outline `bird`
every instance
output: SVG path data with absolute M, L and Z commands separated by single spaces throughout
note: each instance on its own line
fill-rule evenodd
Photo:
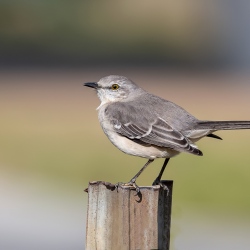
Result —
M 164 188 L 166 188 L 161 182 L 162 175 L 170 159 L 171 158 L 183 152 L 199 156 L 203 155 L 202 151 L 197 148 L 196 142 L 204 137 L 211 137 L 217 139 L 223 139 L 213 133 L 220 130 L 250 129 L 250 121 L 221 121 L 199 120 L 192 115 L 183 108 L 176 104 L 148 92 L 126 77 L 117 75 L 110 75 L 102 78 L 96 82 L 90 82 L 84 83 L 84 86 L 95 89 L 100 100 L 101 104 L 97 109 L 99 122 L 104 132 L 113 145 L 126 154 L 146 158 L 147 162 L 133 178 L 128 183 L 122 183 L 122 185 L 134 187 L 139 194 L 140 189 L 136 182 L 136 180 L 149 164 L 159 157 L 165 159 L 161 170 L 152 185 L 160 185 Z

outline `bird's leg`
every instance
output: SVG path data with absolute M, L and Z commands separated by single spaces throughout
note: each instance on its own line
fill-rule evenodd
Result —
M 161 183 L 161 178 L 166 167 L 170 159 L 171 158 L 166 158 L 159 174 L 155 180 L 154 181 L 152 185 L 159 185 L 165 189 L 165 190 L 168 189 L 166 186 Z
M 127 183 L 120 183 L 116 184 L 116 188 L 117 187 L 120 185 L 129 186 L 133 186 L 136 190 L 136 194 L 137 196 L 140 192 L 140 189 L 138 185 L 137 185 L 135 181 L 148 165 L 154 161 L 154 159 L 149 159 L 147 162 L 134 177 Z

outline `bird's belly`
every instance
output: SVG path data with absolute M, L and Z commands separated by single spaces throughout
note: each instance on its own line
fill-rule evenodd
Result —
M 113 134 L 113 136 L 109 136 L 110 141 L 118 148 L 125 153 L 128 154 L 141 157 L 150 159 L 161 158 L 170 158 L 178 154 L 179 152 L 173 150 L 168 148 L 159 147 L 150 145 L 143 145 L 133 141 L 125 137 L 121 136 L 117 134 Z

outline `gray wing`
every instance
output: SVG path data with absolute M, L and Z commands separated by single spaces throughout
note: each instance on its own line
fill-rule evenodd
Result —
M 181 152 L 186 152 L 191 153 L 197 155 L 202 155 L 202 152 L 195 147 L 187 137 L 186 137 L 180 132 L 173 129 L 165 120 L 161 118 L 151 114 L 146 110 L 139 110 L 134 107 L 121 105 L 119 106 L 116 105 L 111 108 L 107 108 L 106 113 L 111 121 L 116 132 L 121 135 L 126 137 L 136 142 L 168 148 Z

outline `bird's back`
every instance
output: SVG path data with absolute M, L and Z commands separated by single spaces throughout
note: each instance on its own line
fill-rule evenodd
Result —
M 191 129 L 199 121 L 184 109 L 176 104 L 172 102 L 146 92 L 140 95 L 133 99 L 127 100 L 118 104 L 117 107 L 119 110 L 119 105 L 126 105 L 126 109 L 130 117 L 132 114 L 136 115 L 135 119 L 139 120 L 150 119 L 150 122 L 154 122 L 154 120 L 160 117 L 164 120 L 174 129 L 181 132 L 187 131 Z M 128 105 L 131 107 L 127 110 Z M 140 119 L 137 118 L 140 116 Z

